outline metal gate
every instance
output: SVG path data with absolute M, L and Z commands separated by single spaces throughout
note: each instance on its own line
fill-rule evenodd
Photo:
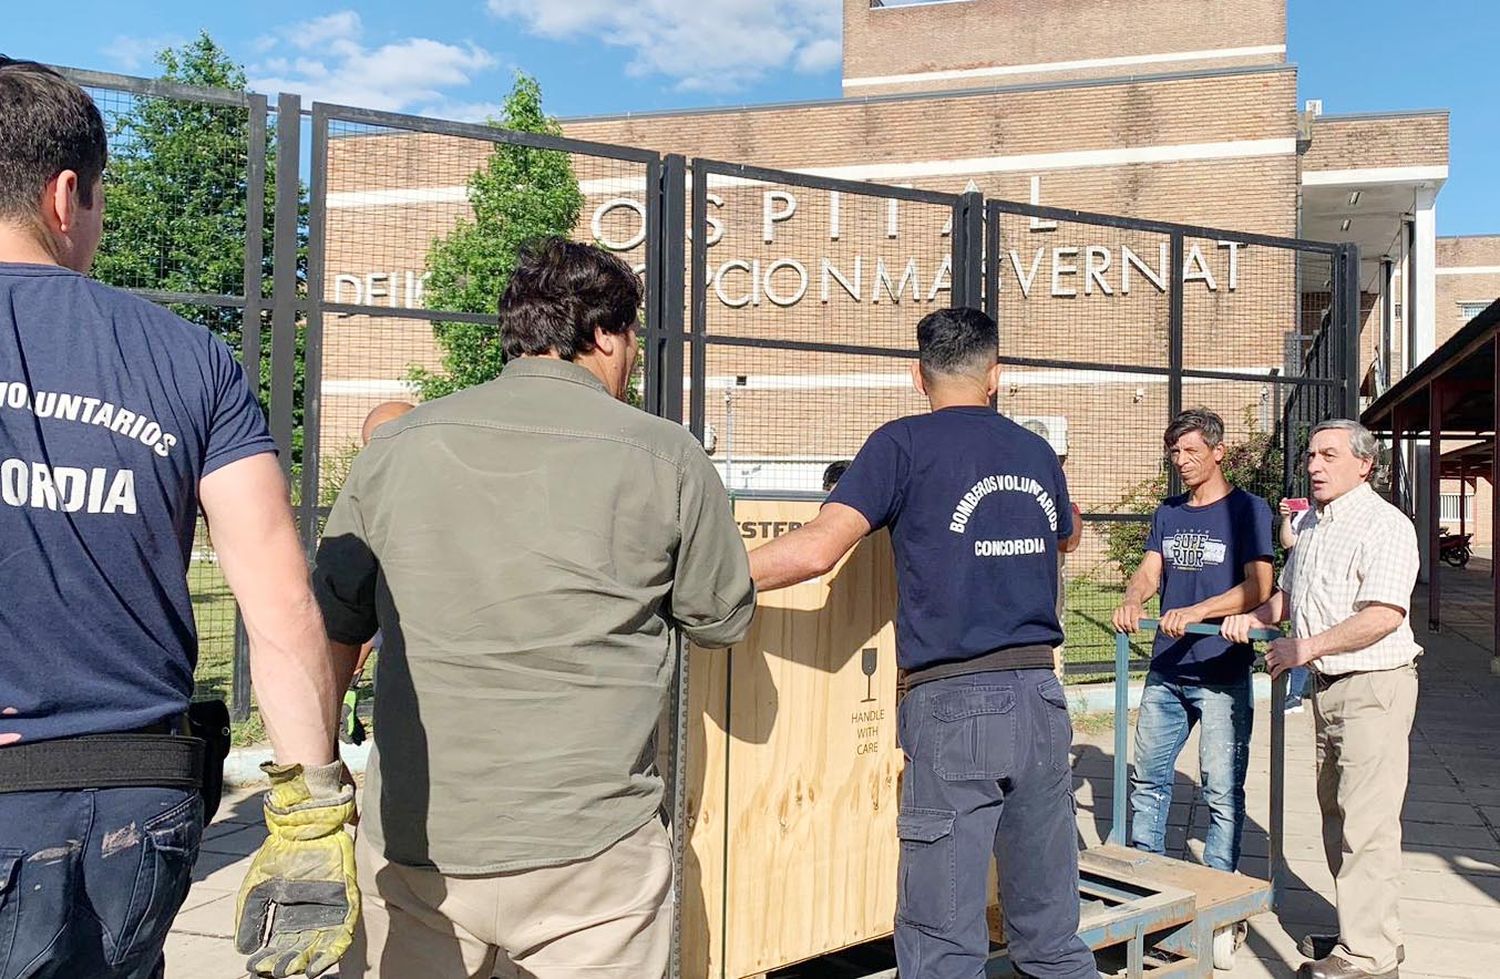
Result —
M 279 128 L 264 96 L 247 92 L 198 87 L 79 69 L 57 69 L 91 94 L 102 115 L 109 138 L 110 157 L 105 176 L 108 216 L 93 275 L 100 280 L 167 307 L 189 321 L 205 326 L 236 352 L 265 403 L 269 398 L 269 380 L 261 356 L 270 332 L 266 276 L 273 234 L 267 180 Z M 205 524 L 200 523 L 188 572 L 200 645 L 194 696 L 226 699 L 239 720 L 250 712 L 249 673 L 244 669 L 246 642 L 236 603 L 218 569 Z M 290 465 L 290 435 L 279 443 Z M 289 173 L 295 194 L 296 168 L 294 155 Z
M 1109 671 L 1115 642 L 1109 620 L 1144 546 L 1150 513 L 1163 496 L 1181 491 L 1176 472 L 1165 465 L 1161 438 L 1168 421 L 1184 408 L 1204 406 L 1224 417 L 1230 481 L 1276 503 L 1304 483 L 1301 454 L 1309 427 L 1327 416 L 1358 417 L 1358 262 L 1357 247 L 990 200 L 986 210 L 985 307 L 1000 323 L 1002 380 L 998 409 L 1047 437 L 1064 460 L 1071 493 L 1086 515 L 1081 549 L 1068 557 L 1065 624 L 1068 673 L 1095 676 Z

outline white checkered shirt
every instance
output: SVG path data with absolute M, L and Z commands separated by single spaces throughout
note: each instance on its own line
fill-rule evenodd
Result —
M 1322 507 L 1306 519 L 1280 579 L 1280 587 L 1290 597 L 1293 635 L 1304 639 L 1324 632 L 1354 615 L 1368 604 L 1379 603 L 1397 607 L 1408 613 L 1395 631 L 1364 649 L 1321 657 L 1308 665 L 1324 675 L 1393 669 L 1410 663 L 1423 652 L 1414 638 L 1409 619 L 1410 601 L 1419 567 L 1416 533 L 1410 518 L 1376 494 L 1367 483 L 1362 485 Z

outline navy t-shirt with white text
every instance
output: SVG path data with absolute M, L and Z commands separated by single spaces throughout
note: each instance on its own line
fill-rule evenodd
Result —
M 1226 592 L 1245 581 L 1245 565 L 1260 560 L 1272 560 L 1271 509 L 1264 499 L 1236 487 L 1225 498 L 1203 507 L 1189 506 L 1187 494 L 1167 499 L 1154 513 L 1146 549 L 1162 555 L 1161 607 L 1164 612 L 1189 606 Z M 1221 683 L 1246 677 L 1254 658 L 1251 646 L 1231 644 L 1217 635 L 1188 635 L 1176 640 L 1158 632 L 1154 643 L 1151 669 L 1173 679 L 1204 683 Z
M 988 407 L 962 406 L 895 420 L 874 431 L 827 499 L 859 510 L 873 528 L 890 527 L 898 581 L 897 643 L 899 667 L 908 670 L 967 661 L 991 652 L 1019 646 L 1057 646 L 1063 637 L 1056 610 L 1058 543 L 1073 531 L 1070 501 L 1058 458 L 1049 443 Z
M 56 266 L 0 263 L 0 597 L 0 745 L 137 729 L 181 713 L 191 699 L 198 641 L 186 578 L 197 523 L 199 480 L 229 462 L 276 449 L 243 372 L 226 343 L 160 307 Z

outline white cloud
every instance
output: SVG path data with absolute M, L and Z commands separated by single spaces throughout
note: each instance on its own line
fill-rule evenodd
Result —
M 291 48 L 294 56 L 269 57 L 249 68 L 251 88 L 267 92 L 297 92 L 307 99 L 389 111 L 410 111 L 414 106 L 457 105 L 448 94 L 448 89 L 468 87 L 476 75 L 496 66 L 495 56 L 473 44 L 458 45 L 415 36 L 374 46 L 365 44 L 363 24 L 357 12 L 346 10 L 288 26 L 259 41 L 256 48 L 265 55 Z
M 142 36 L 132 36 L 122 35 L 114 38 L 105 52 L 122 70 L 129 72 L 141 72 L 151 68 L 150 74 L 156 74 L 155 65 L 155 57 L 162 49 L 179 47 L 186 42 L 186 38 L 174 35 Z
M 519 20 L 533 33 L 553 39 L 587 39 L 630 49 L 634 56 L 627 69 L 637 76 L 659 75 L 675 79 L 679 88 L 726 91 L 744 87 L 774 71 L 788 68 L 805 73 L 820 73 L 838 64 L 840 58 L 841 8 L 840 0 L 637 0 L 631 3 L 608 0 L 487 0 L 488 9 L 498 16 Z
M 421 105 L 413 111 L 418 115 L 463 122 L 481 123 L 500 116 L 502 112 L 502 105 L 498 102 L 452 100 L 443 100 L 434 103 Z

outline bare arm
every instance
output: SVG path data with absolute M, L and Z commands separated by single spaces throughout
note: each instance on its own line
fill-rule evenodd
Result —
M 232 462 L 204 477 L 198 490 L 220 566 L 241 608 L 249 641 L 252 678 L 260 709 L 279 763 L 318 766 L 334 761 L 337 705 L 352 672 L 353 656 L 335 657 L 330 651 L 287 499 L 287 488 L 274 454 L 264 453 Z
M 1292 520 L 1289 516 L 1282 518 L 1279 530 L 1279 539 L 1282 547 L 1286 550 L 1291 550 L 1296 544 L 1299 535 L 1292 528 Z
M 1273 591 L 1273 570 L 1270 560 L 1256 560 L 1244 565 L 1244 580 L 1226 591 L 1190 606 L 1165 612 L 1161 619 L 1161 632 L 1177 638 L 1185 635 L 1187 625 L 1246 612 L 1261 606 L 1270 598 Z
M 783 588 L 826 573 L 871 530 L 870 524 L 857 509 L 838 503 L 826 503 L 816 518 L 799 528 L 750 552 L 750 572 L 759 591 Z
M 1279 588 L 1274 590 L 1268 599 L 1260 606 L 1247 613 L 1227 616 L 1221 625 L 1220 634 L 1225 638 L 1238 643 L 1249 642 L 1249 632 L 1258 629 L 1271 629 L 1290 618 L 1291 608 L 1288 594 Z
M 1283 638 L 1272 642 L 1266 656 L 1266 663 L 1273 679 L 1288 669 L 1305 665 L 1322 657 L 1364 649 L 1394 632 L 1405 618 L 1405 611 L 1399 607 L 1381 603 L 1371 603 L 1360 609 L 1353 615 L 1324 632 L 1308 638 Z
M 1113 614 L 1113 624 L 1116 629 L 1127 633 L 1136 631 L 1143 613 L 1143 605 L 1159 590 L 1163 565 L 1162 554 L 1153 550 L 1146 550 L 1140 565 L 1128 584 L 1121 604 Z
M 1073 531 L 1059 542 L 1059 552 L 1066 554 L 1074 552 L 1080 546 L 1083 529 L 1083 521 L 1080 508 L 1075 504 L 1071 504 Z

